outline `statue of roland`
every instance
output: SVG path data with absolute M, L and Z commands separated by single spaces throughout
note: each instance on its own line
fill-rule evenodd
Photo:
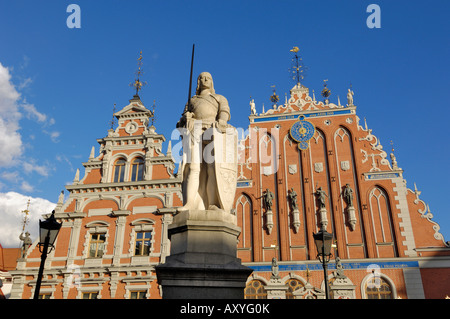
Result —
M 215 93 L 212 76 L 207 72 L 202 72 L 198 77 L 197 82 L 196 95 L 192 97 L 186 106 L 182 116 L 176 127 L 183 131 L 183 158 L 180 172 L 183 179 L 182 187 L 183 193 L 183 205 L 178 211 L 197 209 L 198 210 L 222 210 L 230 212 L 233 204 L 236 189 L 237 171 L 237 130 L 227 123 L 230 119 L 230 110 L 227 99 L 223 96 Z

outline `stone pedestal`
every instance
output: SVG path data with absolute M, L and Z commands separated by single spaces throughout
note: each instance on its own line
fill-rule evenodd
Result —
M 162 287 L 162 299 L 243 299 L 245 286 L 248 276 L 252 273 L 252 269 L 242 265 L 241 260 L 237 258 L 237 238 L 240 233 L 240 228 L 236 224 L 236 216 L 217 210 L 189 210 L 181 212 L 175 216 L 173 222 L 168 229 L 168 235 L 171 241 L 170 256 L 166 256 L 166 262 L 156 267 L 158 282 Z
M 357 219 L 356 221 L 356 219 L 355 208 L 353 206 L 349 206 L 347 209 L 347 215 L 348 213 L 347 219 L 348 217 L 348 223 L 350 226 L 352 231 L 356 230 L 355 229 Z

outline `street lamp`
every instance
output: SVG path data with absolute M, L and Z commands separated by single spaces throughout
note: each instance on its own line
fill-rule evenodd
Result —
M 39 297 L 40 288 L 43 274 L 44 266 L 47 255 L 54 247 L 53 245 L 55 241 L 61 227 L 62 223 L 57 222 L 54 215 L 55 211 L 53 210 L 50 217 L 43 221 L 39 220 L 39 224 L 40 238 L 38 246 L 41 253 L 41 261 L 34 295 L 34 299 L 38 299 Z M 50 247 L 50 251 L 48 251 L 49 245 Z
M 313 235 L 314 240 L 318 253 L 317 257 L 322 264 L 324 271 L 325 289 L 326 299 L 329 299 L 328 284 L 328 280 L 327 265 L 332 255 L 331 252 L 332 243 L 333 239 L 333 235 L 322 228 L 319 232 Z

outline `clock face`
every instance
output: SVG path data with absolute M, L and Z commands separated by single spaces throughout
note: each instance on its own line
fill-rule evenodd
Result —
M 309 122 L 304 120 L 300 120 L 292 125 L 290 130 L 290 134 L 293 139 L 298 142 L 306 142 L 312 138 L 315 132 L 315 128 L 313 124 Z

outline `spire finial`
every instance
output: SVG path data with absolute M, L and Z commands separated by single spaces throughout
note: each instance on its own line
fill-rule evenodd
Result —
M 151 126 L 155 126 L 152 124 L 154 124 L 155 118 L 155 112 L 156 104 L 156 100 L 153 101 L 152 110 L 152 115 L 151 122 Z
M 394 145 L 392 140 L 391 139 L 390 143 L 392 147 L 392 153 L 390 155 L 392 163 L 392 168 L 395 169 L 399 169 L 398 165 L 394 152 L 394 148 L 393 144 Z
M 292 73 L 292 79 L 297 83 L 295 84 L 299 87 L 301 86 L 300 81 L 304 79 L 304 75 L 305 67 L 303 64 L 302 60 L 297 53 L 299 52 L 299 47 L 295 46 L 289 51 L 294 53 L 294 57 L 292 59 L 292 65 L 290 69 Z
M 143 74 L 142 67 L 142 51 L 140 51 L 140 55 L 138 59 L 137 58 L 138 64 L 137 62 L 138 68 L 138 69 L 136 72 L 136 77 L 134 82 L 129 84 L 133 87 L 136 89 L 136 94 L 134 95 L 138 96 L 138 93 L 141 88 L 147 84 L 146 82 L 142 82 L 140 79 L 141 75 Z
M 114 115 L 116 111 L 116 103 L 114 103 L 113 110 L 112 118 L 110 122 L 111 129 L 114 130 L 114 127 L 116 119 Z
M 331 94 L 331 92 L 327 87 L 327 83 L 325 83 L 329 80 L 327 79 L 323 80 L 324 82 L 324 88 L 321 93 L 322 95 L 325 99 L 325 103 L 328 104 L 329 102 L 328 98 Z
M 24 210 L 20 212 L 24 214 L 24 216 L 22 222 L 22 232 L 26 231 L 25 230 L 26 225 L 29 223 L 29 218 L 28 216 L 30 211 L 29 210 L 30 203 L 30 199 L 28 199 L 27 204 L 27 208 Z
M 279 101 L 279 97 L 276 93 L 275 85 L 270 86 L 272 87 L 273 93 L 270 98 L 271 102 L 272 102 L 274 107 L 275 107 L 277 102 Z

